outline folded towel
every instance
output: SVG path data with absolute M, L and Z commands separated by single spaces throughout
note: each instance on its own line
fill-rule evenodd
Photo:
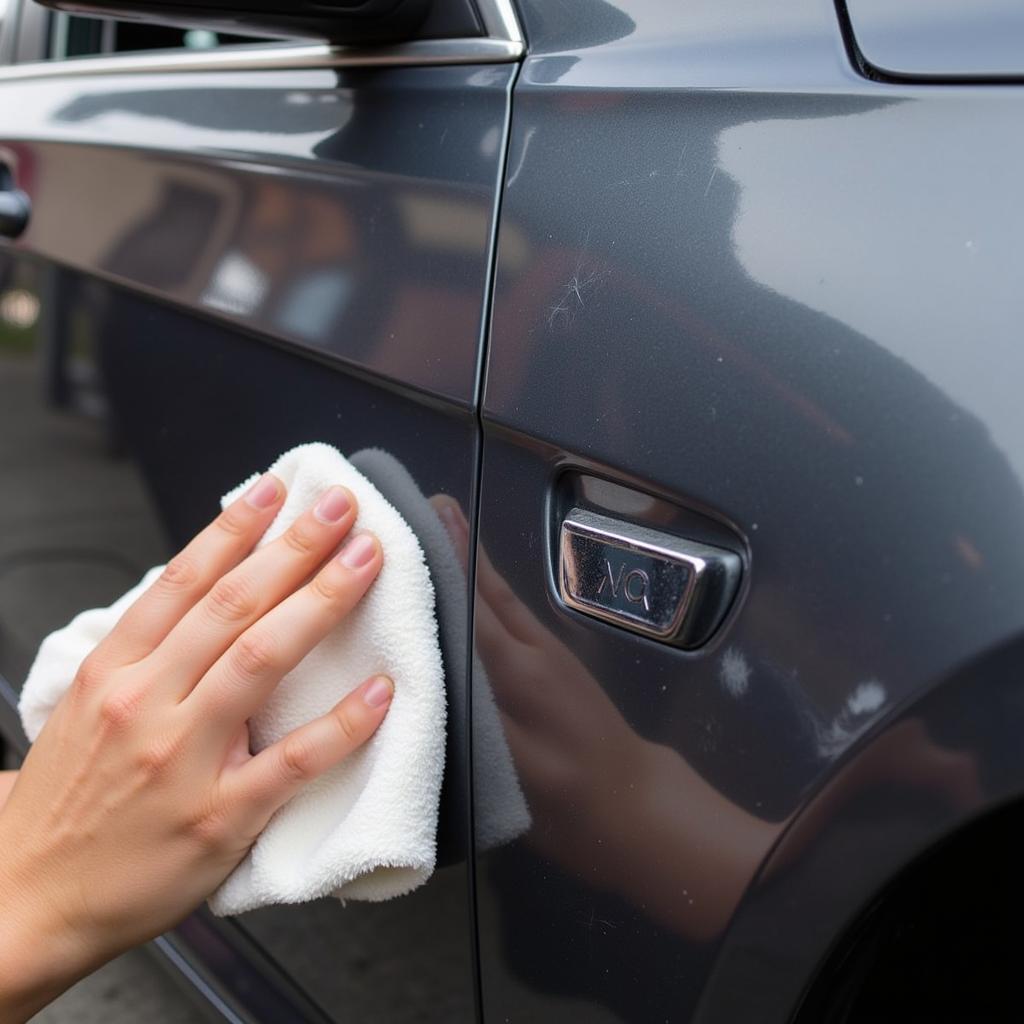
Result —
M 347 485 L 360 501 L 357 526 L 372 530 L 381 540 L 385 561 L 379 577 L 356 609 L 281 682 L 272 697 L 251 723 L 252 746 L 258 751 L 331 707 L 372 673 L 386 673 L 396 682 L 390 711 L 375 736 L 356 754 L 303 789 L 275 814 L 248 854 L 209 900 L 215 914 L 233 914 L 269 904 L 302 902 L 332 893 L 339 898 L 379 901 L 409 892 L 427 880 L 434 868 L 438 804 L 444 764 L 445 694 L 431 579 L 417 538 L 396 510 L 336 449 L 324 444 L 308 444 L 284 453 L 270 469 L 289 487 L 286 502 L 259 545 L 274 539 L 332 483 Z M 27 734 L 34 740 L 82 661 L 162 567 L 155 568 L 135 588 L 108 608 L 85 612 L 43 642 L 26 682 L 19 707 Z M 237 498 L 256 478 L 256 474 L 224 497 L 224 505 Z

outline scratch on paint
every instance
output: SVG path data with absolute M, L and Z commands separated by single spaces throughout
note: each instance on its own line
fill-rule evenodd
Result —
M 676 172 L 676 176 L 677 178 L 682 176 L 684 163 L 687 150 L 687 144 L 684 144 L 681 149 L 677 163 Z

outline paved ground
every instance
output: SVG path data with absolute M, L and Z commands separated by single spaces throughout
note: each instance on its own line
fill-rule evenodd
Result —
M 194 1007 L 145 951 L 137 950 L 124 955 L 82 981 L 32 1020 L 37 1024 L 152 1024 L 189 1024 L 200 1019 Z

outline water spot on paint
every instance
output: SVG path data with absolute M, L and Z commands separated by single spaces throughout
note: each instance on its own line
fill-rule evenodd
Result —
M 884 686 L 876 680 L 872 679 L 861 683 L 857 686 L 847 699 L 847 707 L 852 714 L 857 715 L 870 713 L 879 709 L 886 700 L 886 692 Z
M 849 695 L 839 713 L 830 723 L 816 724 L 817 746 L 820 755 L 831 760 L 843 752 L 870 724 L 869 716 L 880 709 L 886 701 L 887 692 L 883 684 L 874 678 L 858 684 Z
M 744 655 L 735 648 L 730 647 L 724 653 L 721 660 L 719 671 L 719 679 L 724 689 L 733 697 L 741 697 L 748 691 L 751 669 Z

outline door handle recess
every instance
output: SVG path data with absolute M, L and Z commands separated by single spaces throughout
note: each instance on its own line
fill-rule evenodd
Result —
M 721 622 L 735 596 L 742 571 L 742 560 L 736 552 L 683 538 L 576 507 L 562 521 L 559 548 L 559 592 L 564 603 L 571 608 L 651 638 L 680 647 L 695 648 L 706 642 Z

